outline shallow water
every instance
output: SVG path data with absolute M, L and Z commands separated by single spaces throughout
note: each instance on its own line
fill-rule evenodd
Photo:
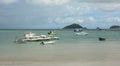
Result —
M 85 31 L 85 32 L 89 33 L 88 35 L 84 36 L 76 36 L 72 30 L 55 30 L 59 33 L 56 36 L 60 37 L 60 40 L 57 41 L 56 44 L 54 44 L 40 45 L 40 42 L 30 42 L 23 44 L 18 44 L 14 43 L 15 37 L 20 37 L 24 35 L 25 33 L 30 31 L 35 33 L 38 35 L 42 34 L 46 34 L 47 36 L 47 32 L 50 30 L 0 30 L 0 65 L 7 65 L 11 66 L 16 65 L 20 65 L 22 66 L 22 64 L 28 66 L 26 65 L 36 66 L 41 64 L 41 66 L 62 66 L 68 66 L 72 65 L 77 64 L 76 66 L 79 66 L 81 63 L 81 66 L 94 66 L 98 65 L 103 66 L 109 66 L 109 63 L 113 63 L 110 65 L 112 66 L 112 64 L 116 63 L 116 66 L 119 65 L 120 57 L 120 31 L 91 31 L 93 30 Z M 102 37 L 106 38 L 106 41 L 98 41 L 98 37 Z M 52 64 L 54 63 L 55 65 Z

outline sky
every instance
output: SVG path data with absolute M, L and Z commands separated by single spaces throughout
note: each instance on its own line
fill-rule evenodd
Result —
M 108 28 L 113 25 L 120 25 L 120 0 L 84 0 L 0 0 L 0 29 L 60 29 L 67 25 L 69 25 L 75 23 L 79 24 L 84 27 L 86 27 L 90 29 L 94 29 L 98 27 L 103 28 Z

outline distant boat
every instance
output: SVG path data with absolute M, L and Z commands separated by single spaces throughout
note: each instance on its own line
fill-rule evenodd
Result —
M 59 37 L 54 36 L 58 33 L 55 31 L 49 31 L 48 34 L 52 41 L 53 40 L 59 40 Z
M 74 32 L 82 32 L 84 30 L 80 29 L 74 29 Z
M 102 29 L 98 27 L 95 29 L 101 31 Z
M 57 42 L 53 41 L 42 41 L 40 44 L 44 45 L 49 44 L 55 44 Z
M 47 33 L 50 35 L 56 35 L 58 33 L 54 31 L 51 31 Z
M 59 37 L 57 37 L 53 35 L 49 35 L 49 36 L 51 39 L 52 40 L 59 40 Z
M 89 34 L 85 32 L 81 29 L 74 29 L 75 34 L 78 35 L 87 35 Z
M 105 41 L 106 39 L 102 37 L 99 37 L 98 40 L 101 41 Z

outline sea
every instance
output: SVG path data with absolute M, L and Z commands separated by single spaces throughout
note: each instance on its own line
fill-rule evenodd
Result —
M 36 34 L 37 35 L 48 35 L 47 33 L 51 30 L 36 30 L 32 29 L 34 30 L 0 30 L 0 66 L 120 66 L 120 30 L 87 30 L 83 31 L 88 33 L 88 35 L 76 35 L 72 29 L 70 30 L 53 30 L 57 32 L 57 35 L 54 35 L 61 38 L 58 41 L 57 39 L 55 44 L 51 44 L 41 45 L 40 42 L 32 42 L 20 43 L 16 43 L 15 40 L 17 38 L 23 37 L 27 32 L 32 32 Z M 102 37 L 106 39 L 105 41 L 99 41 L 98 38 L 101 37 Z

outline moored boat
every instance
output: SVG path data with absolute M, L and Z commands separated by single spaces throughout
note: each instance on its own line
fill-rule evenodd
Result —
M 38 36 L 34 33 L 31 32 L 27 33 L 26 33 L 23 38 L 19 38 L 17 39 L 16 37 L 15 42 L 23 43 L 24 42 L 34 42 L 41 41 L 45 41 L 58 40 L 59 38 L 60 37 L 56 37 L 52 35 L 46 36 L 48 35 L 42 35 Z
M 107 38 L 99 37 L 98 40 L 101 41 L 105 41 L 106 39 Z
M 74 34 L 78 35 L 88 35 L 88 33 L 84 32 L 78 32 Z
M 33 41 L 31 42 L 36 41 L 47 41 L 52 39 L 46 35 L 42 35 L 38 36 L 31 32 L 27 33 L 26 33 L 23 38 L 16 39 L 16 42 L 30 42 Z
M 49 35 L 49 36 L 51 39 L 52 40 L 59 40 L 59 37 L 57 37 L 53 35 Z
M 39 44 L 43 45 L 50 44 L 55 44 L 57 42 L 55 41 L 43 41 Z
M 48 34 L 51 35 L 56 35 L 58 33 L 55 31 L 49 31 Z
M 59 40 L 59 37 L 54 36 L 58 33 L 55 31 L 49 31 L 48 34 L 52 41 L 53 40 Z
M 83 31 L 82 29 L 75 29 L 74 31 L 76 35 L 88 35 L 88 33 Z

